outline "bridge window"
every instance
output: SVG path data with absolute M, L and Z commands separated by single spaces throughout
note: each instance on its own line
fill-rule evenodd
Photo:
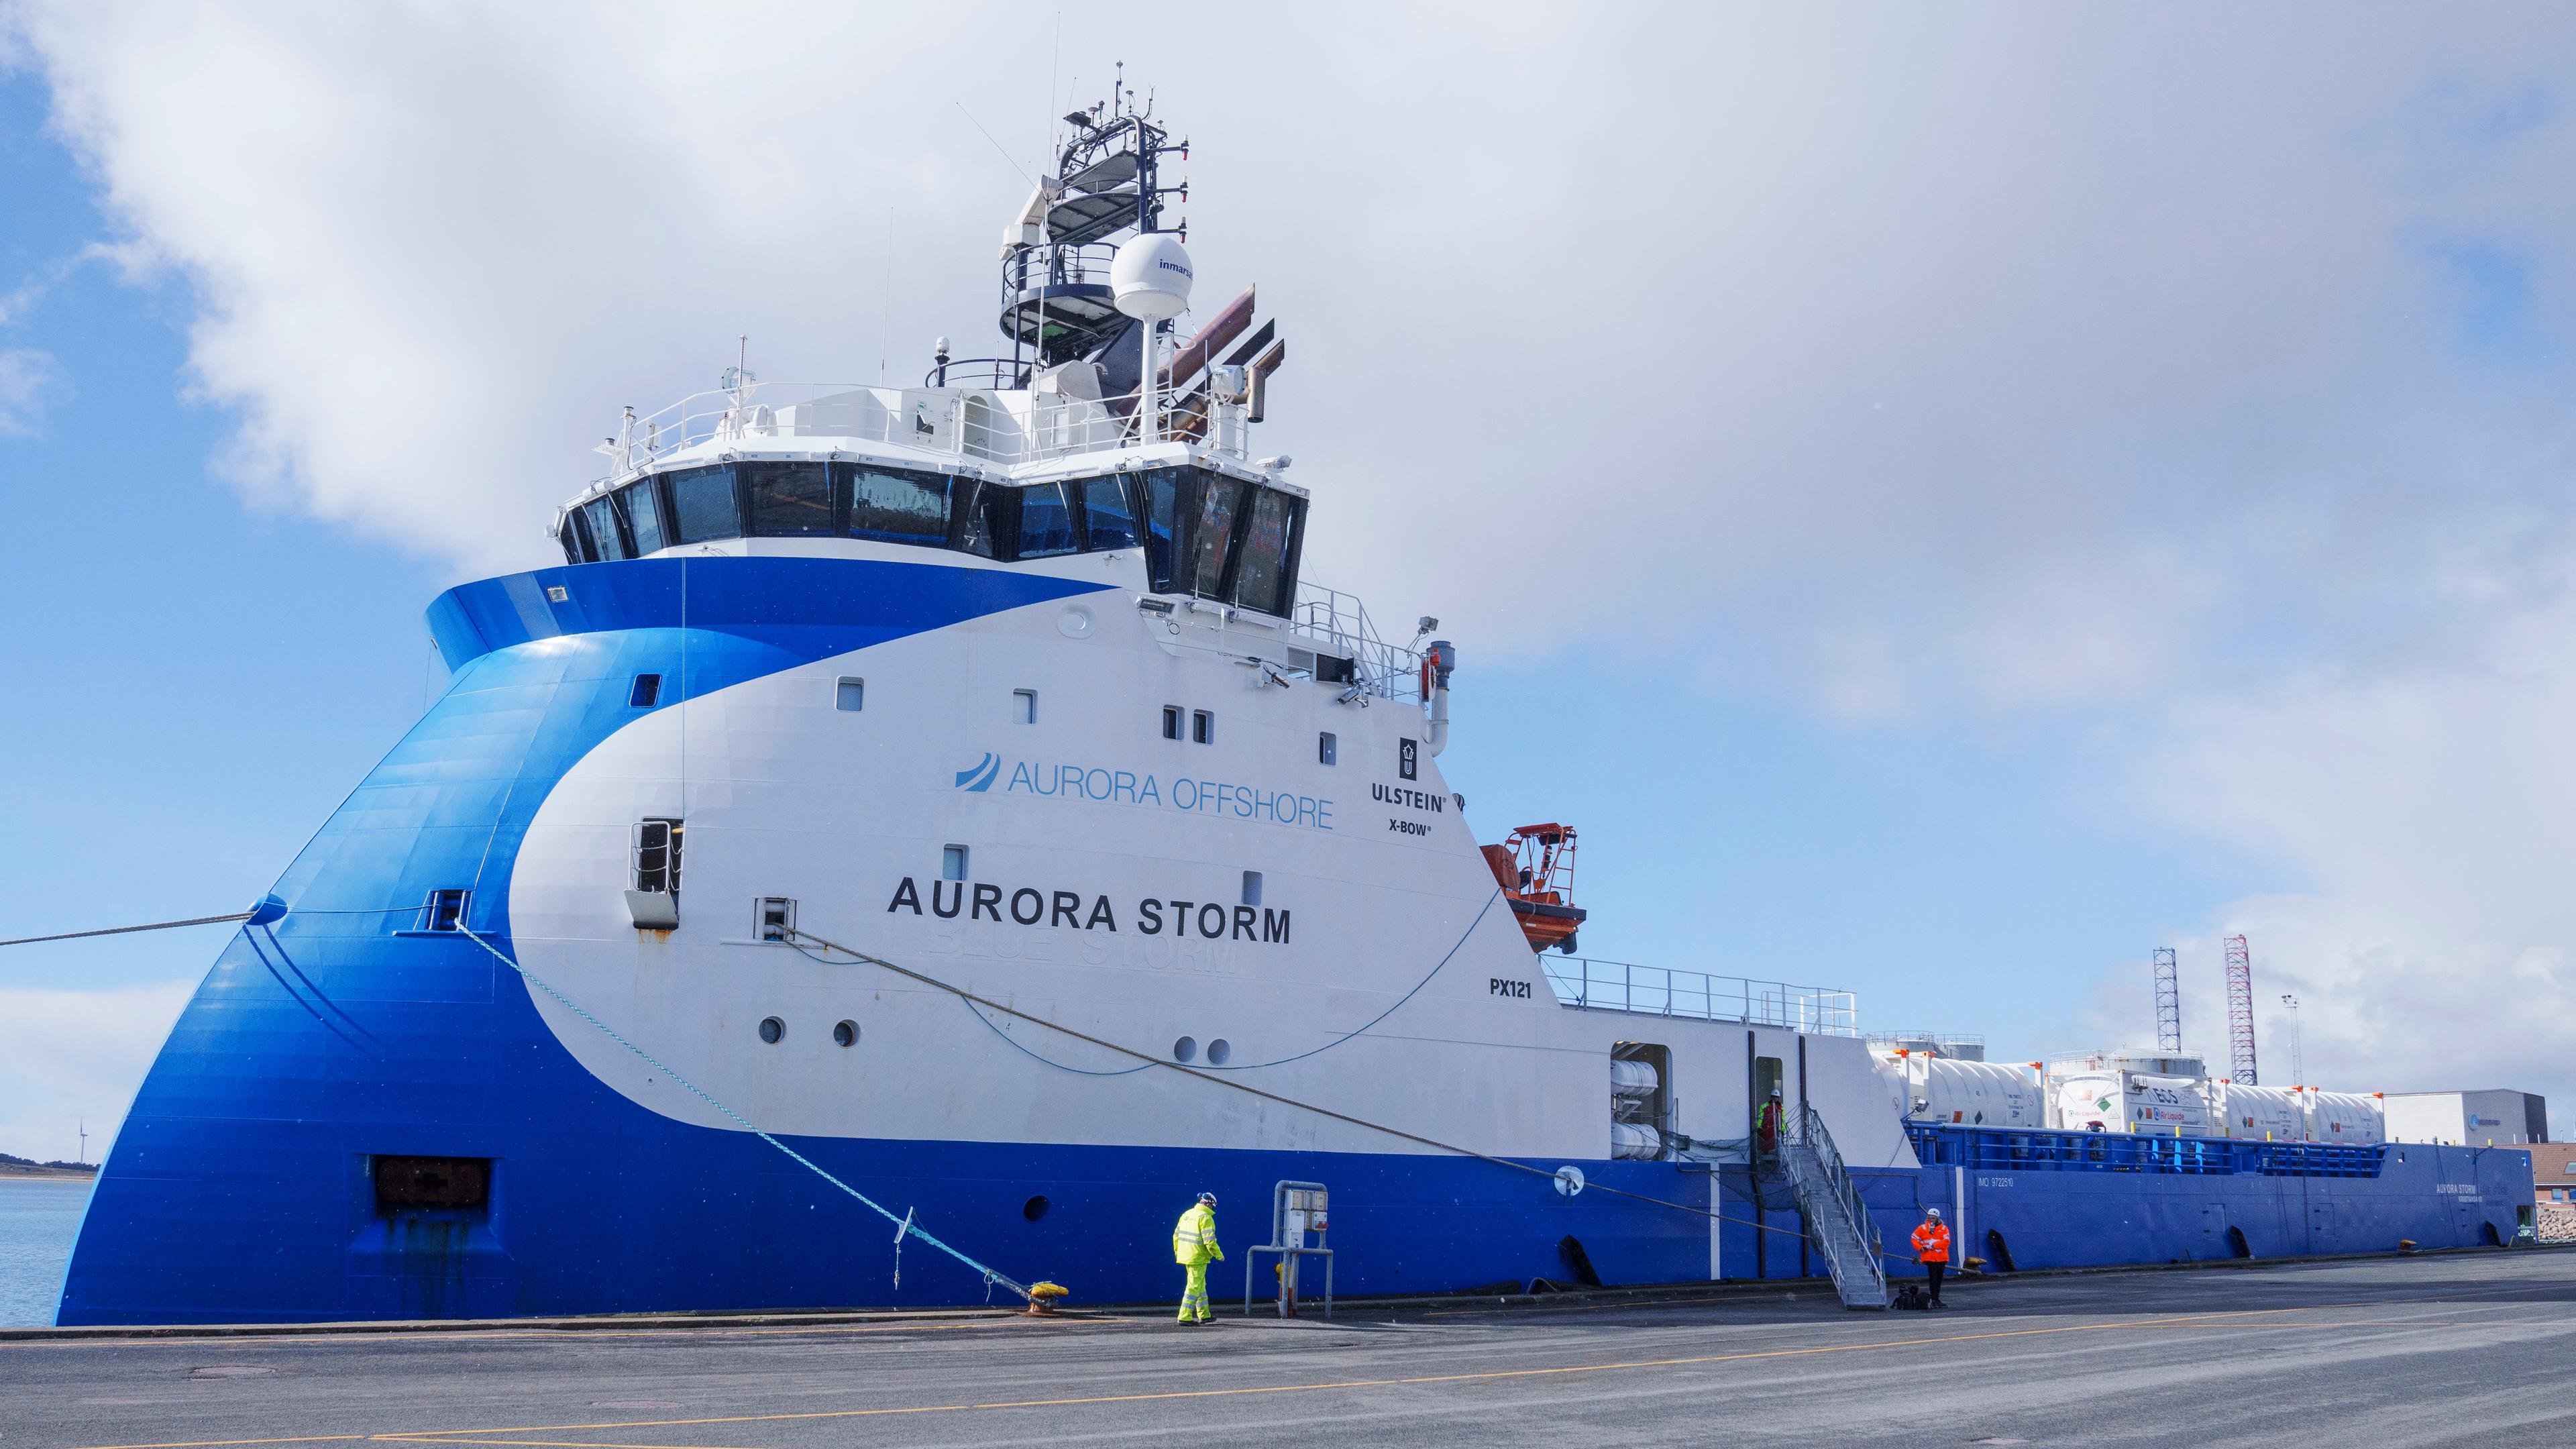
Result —
M 730 470 L 722 465 L 678 471 L 667 475 L 675 519 L 674 537 L 682 545 L 740 536 L 741 520 Z
M 630 557 L 616 515 L 615 505 L 611 497 L 603 496 L 581 508 L 588 534 L 600 558 L 604 560 L 618 560 Z
M 957 549 L 984 558 L 1006 557 L 1001 546 L 1012 537 L 1014 500 L 1011 490 L 998 487 L 987 487 L 976 481 L 960 479 L 957 488 Z
M 947 547 L 951 534 L 951 479 L 862 467 L 850 469 L 850 500 L 847 530 L 850 537 L 882 542 L 929 547 Z
M 1073 554 L 1077 549 L 1072 513 L 1067 504 L 1063 483 L 1035 484 L 1020 490 L 1019 545 L 1016 556 L 1025 559 Z
M 667 545 L 656 491 L 651 478 L 627 486 L 616 495 L 620 511 L 626 518 L 637 556 L 650 555 Z
M 733 465 L 737 481 L 749 504 L 752 534 L 767 537 L 819 537 L 834 534 L 832 489 L 826 464 L 798 462 L 747 462 Z
M 567 511 L 559 527 L 558 538 L 568 563 L 577 565 L 587 561 L 584 556 L 579 511 Z
M 1189 591 L 1205 598 L 1224 598 L 1223 586 L 1238 512 L 1245 489 L 1243 481 L 1212 474 L 1201 474 L 1198 480 L 1200 497 L 1194 516 L 1189 551 L 1192 561 L 1189 573 Z
M 1132 505 L 1123 478 L 1101 477 L 1083 480 L 1081 487 L 1089 550 L 1107 551 L 1137 546 L 1140 539 Z
M 1289 582 L 1297 511 L 1293 497 L 1275 489 L 1257 488 L 1235 571 L 1234 602 L 1240 607 L 1282 617 L 1290 613 Z
M 1168 592 L 1173 588 L 1180 509 L 1180 494 L 1184 470 L 1162 469 L 1149 474 L 1145 483 L 1146 525 L 1145 546 L 1152 588 L 1158 592 Z

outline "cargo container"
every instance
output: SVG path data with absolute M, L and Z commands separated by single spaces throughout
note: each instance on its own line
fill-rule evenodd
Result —
M 2380 1099 L 2372 1095 L 2330 1092 L 2304 1087 L 2298 1093 L 2304 1104 L 2308 1141 L 2370 1146 L 2386 1141 L 2385 1119 Z
M 2209 1107 L 2202 1093 L 2202 1078 L 2116 1070 L 2051 1073 L 2050 1088 L 2058 1129 L 2074 1131 L 2142 1132 L 2195 1137 L 2213 1135 Z
M 2224 1078 L 2207 1081 L 2204 1094 L 2220 1135 L 2246 1140 L 2292 1142 L 2307 1140 L 2308 1126 L 2303 1095 L 2290 1089 L 2235 1084 Z
M 1886 1079 L 1899 1116 L 1911 1122 L 2004 1128 L 2038 1129 L 2046 1126 L 2044 1096 L 2030 1067 L 1964 1060 L 1900 1048 L 1878 1054 L 1879 1069 Z

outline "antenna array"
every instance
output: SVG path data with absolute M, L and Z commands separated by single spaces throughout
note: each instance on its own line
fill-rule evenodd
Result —
M 2229 1018 L 2231 1081 L 2238 1085 L 2258 1085 L 2249 946 L 2246 937 L 2242 934 L 2225 937 L 2226 982 Z
M 2176 951 L 2169 947 L 2160 947 L 2153 950 L 2154 989 L 2159 1051 L 2167 1055 L 2179 1055 L 2182 1051 L 2182 1040 Z

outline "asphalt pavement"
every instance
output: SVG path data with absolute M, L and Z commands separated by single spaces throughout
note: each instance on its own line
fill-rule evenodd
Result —
M 1144 1317 L 959 1317 L 346 1334 L 292 1331 L 229 1338 L 0 1340 L 0 1449 L 76 1449 L 389 1443 L 635 1449 L 805 1449 L 809 1446 L 1370 1443 L 1391 1445 L 1870 1444 L 2489 1446 L 2576 1444 L 2576 1253 L 2519 1251 L 2267 1266 L 2016 1278 L 1953 1284 L 1949 1312 L 1849 1313 L 1816 1281 L 1723 1296 L 1531 1305 L 1346 1306 L 1338 1320 L 1227 1317 L 1195 1330 Z

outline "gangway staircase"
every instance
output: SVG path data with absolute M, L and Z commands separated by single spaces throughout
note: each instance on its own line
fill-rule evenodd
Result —
M 1802 1107 L 1798 1126 L 1781 1142 L 1781 1157 L 1814 1244 L 1821 1250 L 1842 1303 L 1851 1310 L 1885 1310 L 1889 1300 L 1881 1238 L 1820 1115 L 1811 1105 Z

